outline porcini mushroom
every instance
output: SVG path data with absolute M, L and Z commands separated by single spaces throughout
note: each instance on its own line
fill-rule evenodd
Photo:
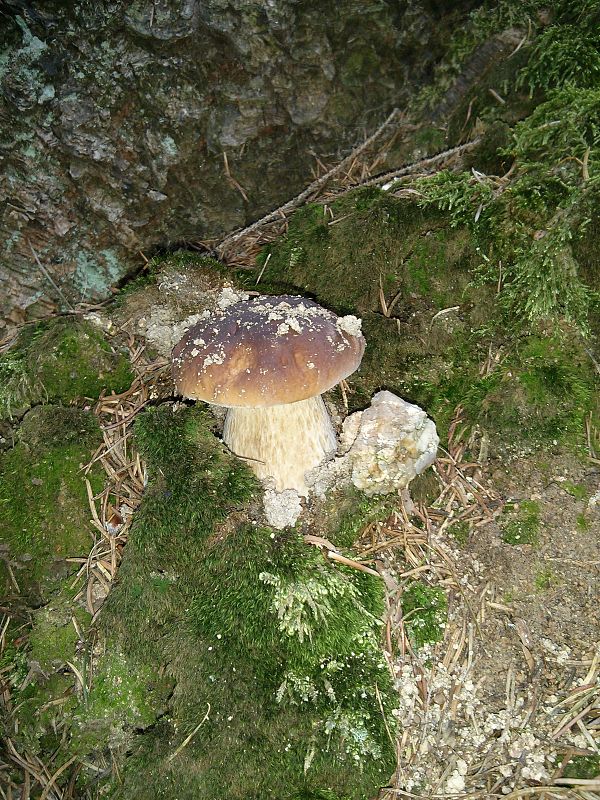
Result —
M 304 474 L 336 451 L 336 436 L 321 394 L 358 369 L 365 347 L 360 320 L 353 316 L 340 317 L 303 297 L 287 296 L 262 297 L 236 303 L 191 327 L 173 350 L 172 367 L 176 391 L 185 397 L 228 407 L 222 439 L 232 452 L 246 460 L 260 479 L 271 480 L 276 491 L 293 489 L 305 497 L 308 493 Z

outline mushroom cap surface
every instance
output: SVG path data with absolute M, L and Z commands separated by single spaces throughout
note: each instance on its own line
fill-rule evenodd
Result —
M 243 406 L 263 407 L 291 403 L 317 395 L 331 388 L 357 369 L 364 353 L 365 341 L 360 331 L 360 320 L 353 316 L 339 317 L 305 297 L 283 296 L 258 297 L 231 305 L 222 314 L 215 314 L 191 327 L 175 347 L 172 356 L 172 371 L 177 392 L 185 397 L 230 407 Z

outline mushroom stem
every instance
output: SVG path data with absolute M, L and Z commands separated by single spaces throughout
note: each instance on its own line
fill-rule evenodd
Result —
M 308 496 L 308 489 L 305 482 L 305 473 L 321 463 L 336 451 L 337 443 L 333 427 L 321 395 L 292 403 L 263 407 L 230 407 L 225 421 L 223 439 L 231 451 L 243 459 L 248 459 L 248 464 L 261 480 L 273 479 L 275 490 L 295 489 L 302 496 Z

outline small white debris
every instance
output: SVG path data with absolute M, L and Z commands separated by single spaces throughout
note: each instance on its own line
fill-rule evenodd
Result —
M 465 781 L 463 776 L 456 769 L 448 779 L 446 783 L 446 791 L 450 794 L 459 794 L 464 792 L 465 788 Z
M 362 332 L 362 320 L 353 315 L 348 315 L 338 319 L 336 325 L 339 331 L 350 335 L 351 336 L 360 336 Z
M 230 287 L 224 287 L 221 291 L 217 299 L 217 305 L 220 310 L 223 311 L 238 302 L 248 300 L 249 296 L 246 292 L 239 292 Z
M 280 492 L 269 489 L 265 492 L 263 501 L 265 514 L 268 522 L 273 528 L 280 529 L 295 525 L 302 511 L 302 507 L 299 493 L 291 488 Z
M 593 494 L 589 499 L 588 501 L 588 505 L 590 508 L 594 508 L 598 505 L 600 505 L 600 490 L 599 490 Z

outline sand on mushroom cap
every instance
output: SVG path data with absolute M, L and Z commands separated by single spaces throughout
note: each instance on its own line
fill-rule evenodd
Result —
M 307 496 L 304 474 L 336 450 L 336 440 L 332 425 L 320 395 L 358 368 L 366 343 L 360 331 L 360 320 L 352 316 L 340 318 L 312 301 L 294 296 L 259 297 L 235 304 L 190 328 L 173 351 L 172 367 L 176 390 L 186 397 L 228 407 L 223 439 L 233 452 L 246 459 L 257 475 L 264 480 L 271 479 L 276 490 L 293 489 Z

